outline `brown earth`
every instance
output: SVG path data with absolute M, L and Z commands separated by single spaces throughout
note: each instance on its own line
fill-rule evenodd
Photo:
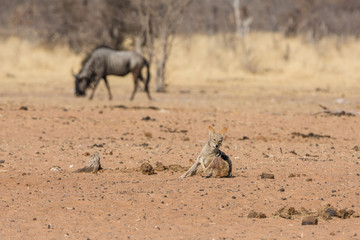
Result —
M 319 82 L 310 77 L 302 82 L 298 79 L 288 79 L 289 83 L 275 78 L 269 83 L 268 75 L 261 75 L 255 78 L 234 79 L 182 84 L 178 81 L 171 84 L 167 93 L 152 93 L 155 101 L 148 101 L 144 92 L 138 92 L 133 103 L 128 100 L 132 86 L 130 79 L 110 78 L 114 99 L 108 102 L 104 84 L 101 83 L 93 101 L 75 97 L 72 92 L 72 80 L 42 77 L 37 81 L 3 74 L 0 96 L 0 160 L 4 160 L 0 165 L 0 239 L 294 239 L 360 239 L 360 156 L 359 115 L 360 107 L 359 86 L 323 80 Z M 227 125 L 229 131 L 221 149 L 233 160 L 233 178 L 203 178 L 199 175 L 183 179 L 178 178 L 194 161 L 208 137 L 209 124 L 218 130 Z M 328 204 L 338 210 L 345 209 L 354 211 L 350 218 L 330 217 L 325 219 L 318 214 L 318 225 L 302 225 L 302 218 L 320 212 Z M 89 155 L 99 151 L 103 170 L 95 174 L 73 172 L 88 163 Z M 338 111 L 343 110 L 354 112 L 356 116 L 332 116 L 325 114 L 319 104 Z M 139 167 L 144 163 L 149 163 L 155 168 L 155 174 L 143 175 Z M 281 208 L 293 213 L 287 220 L 279 215 Z M 274 174 L 274 179 L 261 178 L 262 173 Z M 292 133 L 303 133 L 306 138 Z

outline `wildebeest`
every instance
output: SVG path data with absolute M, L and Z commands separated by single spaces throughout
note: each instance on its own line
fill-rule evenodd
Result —
M 138 87 L 139 78 L 144 83 L 146 92 L 149 99 L 151 99 L 149 91 L 149 85 L 150 77 L 149 64 L 145 58 L 136 52 L 128 51 L 117 51 L 105 46 L 99 46 L 88 55 L 82 62 L 82 67 L 80 71 L 77 75 L 73 73 L 75 80 L 75 92 L 76 96 L 84 96 L 87 88 L 92 88 L 90 99 L 94 98 L 94 93 L 101 78 L 104 79 L 108 92 L 110 101 L 112 99 L 112 95 L 110 89 L 106 76 L 108 75 L 124 76 L 131 72 L 133 74 L 134 82 L 134 88 L 130 100 L 134 100 L 133 99 Z M 145 65 L 147 69 L 147 76 L 146 81 L 143 77 L 141 71 Z

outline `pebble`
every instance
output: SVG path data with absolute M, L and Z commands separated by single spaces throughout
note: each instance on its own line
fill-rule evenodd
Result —
M 261 212 L 257 212 L 253 210 L 248 214 L 248 216 L 246 217 L 251 218 L 267 218 L 266 214 L 265 214 Z
M 143 163 L 140 168 L 140 171 L 145 175 L 150 175 L 154 174 L 154 170 L 152 166 L 148 163 Z
M 52 166 L 54 167 L 50 168 L 50 171 L 57 172 L 61 172 L 62 171 L 61 167 L 57 166 Z
M 262 173 L 261 176 L 262 179 L 275 179 L 275 178 L 274 174 L 268 173 Z
M 316 225 L 318 224 L 318 220 L 317 217 L 313 216 L 306 216 L 308 217 L 304 217 L 302 220 L 301 226 L 302 225 Z

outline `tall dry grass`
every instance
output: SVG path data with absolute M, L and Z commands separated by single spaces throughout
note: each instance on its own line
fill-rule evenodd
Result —
M 67 47 L 59 46 L 52 49 L 48 49 L 17 38 L 9 38 L 0 44 L 0 60 L 2 63 L 0 66 L 0 71 L 2 75 L 9 75 L 15 76 L 20 79 L 23 78 L 35 78 L 40 80 L 42 77 L 61 75 L 69 73 L 71 66 L 75 66 L 78 65 L 79 57 L 71 52 Z
M 359 83 L 358 70 L 360 66 L 360 41 L 354 38 L 348 37 L 345 41 L 336 37 L 330 37 L 314 44 L 305 41 L 301 38 L 284 38 L 281 34 L 265 33 L 253 33 L 242 39 L 238 39 L 233 36 L 197 36 L 189 38 L 177 38 L 173 50 L 169 64 L 169 74 L 174 81 L 189 82 L 249 78 L 261 78 L 291 81 L 300 81 L 304 83 L 315 81 L 321 81 L 326 82 L 336 80 L 340 84 L 344 83 L 351 84 L 356 82 Z
M 174 43 L 167 70 L 167 81 L 170 87 L 180 85 L 190 85 L 220 83 L 224 82 L 228 84 L 243 80 L 262 79 L 261 85 L 290 84 L 312 87 L 314 85 L 324 86 L 329 85 L 335 87 L 359 85 L 360 79 L 358 72 L 360 68 L 360 40 L 349 37 L 345 40 L 334 37 L 329 37 L 315 44 L 307 42 L 300 38 L 284 38 L 281 34 L 254 32 L 243 39 L 239 39 L 232 35 L 177 37 Z M 19 82 L 57 82 L 71 84 L 71 69 L 78 70 L 83 55 L 77 55 L 70 51 L 67 47 L 59 46 L 51 50 L 44 48 L 16 38 L 10 38 L 0 43 L 0 81 L 15 85 Z

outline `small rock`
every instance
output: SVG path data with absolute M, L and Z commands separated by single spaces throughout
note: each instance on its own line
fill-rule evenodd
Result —
M 261 212 L 257 212 L 253 210 L 248 214 L 248 218 L 267 218 L 266 214 L 265 214 Z
M 5 160 L 0 160 L 0 164 L 6 163 L 5 162 Z
M 322 210 L 321 210 L 319 215 L 325 220 L 329 220 L 333 218 L 331 217 L 336 217 L 338 216 L 337 209 L 332 206 L 329 204 Z
M 185 137 L 181 140 L 186 141 L 190 141 L 190 138 L 189 137 Z
M 354 210 L 350 210 L 342 209 L 337 212 L 337 217 L 344 219 L 347 219 L 351 217 L 355 212 Z
M 162 171 L 166 170 L 166 168 L 163 164 L 162 162 L 156 162 L 155 166 L 155 170 L 158 171 Z
M 295 210 L 295 208 L 294 207 L 290 207 L 288 210 L 288 214 L 291 215 L 299 214 L 299 212 Z
M 144 136 L 148 138 L 152 138 L 153 137 L 151 132 L 144 132 Z
M 302 175 L 298 173 L 292 173 L 290 174 L 289 174 L 288 178 L 300 177 Z
M 293 219 L 294 214 L 295 215 L 299 215 L 300 214 L 294 207 L 290 207 L 288 208 L 284 207 L 280 209 L 273 215 L 278 216 L 285 219 Z
M 147 143 L 143 143 L 138 146 L 147 147 L 150 145 Z
M 57 172 L 62 172 L 62 171 L 61 167 L 58 166 L 54 166 L 50 168 L 50 171 Z
M 150 117 L 151 116 L 148 116 L 144 117 L 140 120 L 147 121 L 154 121 L 156 120 Z
M 288 153 L 290 153 L 295 155 L 299 155 L 293 150 Z
M 21 110 L 27 111 L 28 109 L 28 107 L 26 106 L 21 106 L 20 109 Z
M 256 218 L 257 216 L 257 211 L 256 213 L 253 209 L 248 215 L 247 217 L 250 218 Z
M 248 140 L 250 138 L 246 136 L 242 136 L 244 137 L 238 139 L 238 140 L 243 141 L 244 140 Z
M 317 217 L 313 216 L 306 216 L 308 217 L 304 217 L 302 220 L 301 226 L 302 225 L 316 225 L 318 224 L 318 220 Z
M 268 173 L 262 173 L 261 176 L 262 179 L 275 179 L 275 178 L 274 174 Z
M 267 217 L 264 213 L 260 212 L 258 214 L 258 218 L 266 218 Z
M 285 190 L 284 188 L 281 188 L 277 191 L 282 192 L 286 191 Z
M 291 215 L 287 214 L 289 213 L 283 213 L 283 212 L 279 214 L 279 217 L 286 219 L 292 219 Z
M 150 175 L 154 174 L 154 170 L 152 166 L 153 165 L 151 165 L 148 163 L 143 163 L 140 167 L 140 171 L 145 175 Z

